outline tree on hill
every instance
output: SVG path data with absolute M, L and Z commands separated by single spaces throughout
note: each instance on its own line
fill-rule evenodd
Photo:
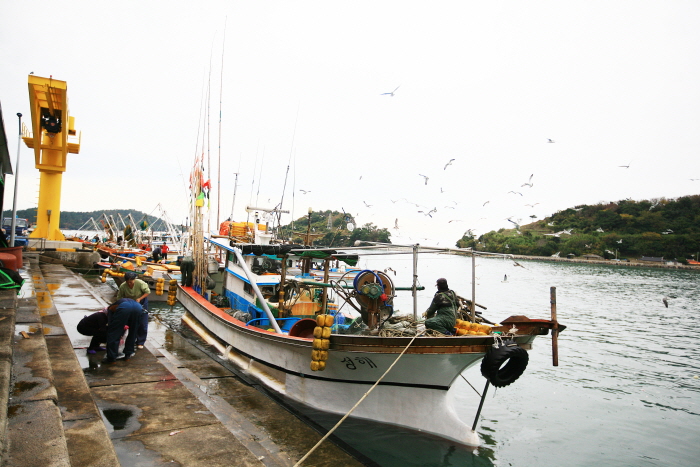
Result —
M 293 242 L 303 244 L 308 233 L 310 237 L 309 242 L 315 246 L 335 247 L 352 246 L 356 240 L 390 243 L 390 233 L 386 228 L 380 229 L 370 223 L 348 230 L 348 225 L 354 226 L 355 222 L 352 216 L 343 212 L 327 210 L 325 211 L 312 212 L 310 216 L 301 217 L 289 224 L 282 226 L 278 229 L 278 237 L 283 238 L 291 238 Z
M 138 225 L 144 221 L 150 226 L 155 226 L 154 228 L 159 229 L 159 224 L 162 228 L 164 224 L 160 218 L 143 213 L 143 212 L 131 209 L 125 209 L 123 210 L 110 210 L 86 212 L 61 211 L 60 229 L 65 230 L 77 230 L 82 228 L 86 230 L 93 230 L 93 225 L 87 225 L 90 218 L 94 219 L 98 226 L 101 226 L 100 220 L 104 215 L 111 216 L 118 220 L 119 215 L 126 220 L 128 215 L 131 215 Z M 36 218 L 37 208 L 18 210 L 16 213 L 17 217 L 28 219 L 31 224 L 36 224 Z M 3 217 L 11 217 L 13 212 L 8 210 L 3 212 Z M 117 227 L 122 227 L 119 223 Z
M 515 229 L 492 231 L 477 238 L 466 235 L 456 242 L 458 247 L 471 247 L 478 250 L 534 256 L 549 256 L 559 252 L 560 256 L 594 254 L 609 258 L 653 256 L 682 260 L 694 257 L 700 250 L 700 194 L 673 199 L 665 198 L 637 201 L 627 199 L 616 202 L 577 206 L 560 211 L 549 217 Z

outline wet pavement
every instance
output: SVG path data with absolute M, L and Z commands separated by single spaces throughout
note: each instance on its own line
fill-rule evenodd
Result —
M 147 344 L 129 360 L 102 365 L 103 351 L 89 356 L 86 351 L 90 338 L 77 333 L 76 325 L 84 316 L 100 310 L 115 297 L 115 288 L 80 276 L 60 265 L 38 263 L 37 259 L 27 258 L 23 273 L 28 279 L 17 302 L 11 392 L 8 404 L 8 448 L 3 465 L 140 466 L 291 466 L 311 449 L 322 436 L 262 392 L 245 382 L 187 339 L 169 329 L 152 313 Z M 364 465 L 332 443 L 326 442 L 304 462 L 305 466 L 358 466 Z

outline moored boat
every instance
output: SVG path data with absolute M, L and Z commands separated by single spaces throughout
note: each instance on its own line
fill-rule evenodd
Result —
M 459 418 L 451 404 L 449 389 L 463 371 L 482 362 L 488 382 L 499 387 L 509 385 L 519 377 L 527 363 L 527 352 L 536 336 L 564 328 L 554 320 L 530 320 L 525 317 L 511 317 L 497 326 L 490 326 L 475 312 L 461 314 L 473 325 L 489 331 L 459 335 L 421 335 L 419 329 L 413 335 L 391 332 L 388 325 L 393 312 L 392 300 L 401 289 L 415 293 L 417 286 L 395 287 L 389 276 L 380 271 L 362 271 L 351 281 L 327 279 L 322 282 L 287 275 L 283 268 L 292 261 L 304 261 L 306 256 L 326 257 L 325 264 L 355 256 L 352 249 L 327 251 L 290 245 L 250 245 L 228 244 L 212 239 L 209 243 L 225 253 L 223 279 L 209 291 L 205 279 L 179 288 L 176 296 L 194 320 L 187 318 L 189 325 L 205 328 L 228 345 L 228 357 L 243 370 L 270 388 L 294 400 L 331 413 L 344 414 L 380 379 L 367 399 L 354 410 L 353 416 L 431 433 L 470 446 L 479 445 L 478 437 L 470 424 Z M 332 317 L 325 341 L 316 337 L 319 315 Z M 347 305 L 356 308 L 358 317 L 347 321 L 347 313 L 337 311 Z

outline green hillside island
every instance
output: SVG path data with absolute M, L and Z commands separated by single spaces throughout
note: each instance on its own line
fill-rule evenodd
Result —
M 314 246 L 331 247 L 341 247 L 354 245 L 355 241 L 365 241 L 389 243 L 391 234 L 385 227 L 381 229 L 371 223 L 366 224 L 360 227 L 355 227 L 355 222 L 352 216 L 343 212 L 326 210 L 310 213 L 310 220 L 308 215 L 300 218 L 291 223 L 280 227 L 278 234 L 279 238 L 287 239 L 291 238 L 294 243 L 305 244 L 306 237 L 308 232 L 310 238 L 308 243 Z M 351 231 L 347 225 L 354 227 Z
M 581 205 L 558 212 L 550 217 L 517 228 L 492 231 L 478 237 L 466 235 L 457 242 L 458 247 L 466 248 L 471 247 L 477 250 L 520 255 L 549 256 L 559 253 L 560 257 L 592 255 L 598 255 L 606 259 L 638 259 L 642 257 L 660 257 L 685 263 L 689 259 L 697 260 L 700 249 L 700 194 L 672 199 L 664 198 L 640 201 L 626 200 L 605 204 Z
M 102 215 L 113 216 L 118 221 L 119 214 L 125 220 L 130 213 L 134 219 L 139 225 L 144 221 L 156 230 L 164 230 L 164 224 L 161 219 L 132 209 L 120 209 L 118 210 L 110 210 L 86 212 L 81 212 L 61 211 L 60 226 L 60 230 L 76 230 L 80 229 L 92 231 L 94 228 L 89 220 L 92 217 L 99 228 L 102 226 L 100 219 L 104 219 Z M 18 218 L 24 218 L 28 219 L 31 225 L 36 224 L 36 216 L 37 208 L 18 210 L 16 214 Z M 11 217 L 12 212 L 8 210 L 3 212 L 3 218 Z

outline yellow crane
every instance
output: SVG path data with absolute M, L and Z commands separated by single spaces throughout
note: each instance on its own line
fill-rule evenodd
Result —
M 40 182 L 36 226 L 30 237 L 62 241 L 66 239 L 60 230 L 60 204 L 63 172 L 65 172 L 68 153 L 79 154 L 81 134 L 76 135 L 74 117 L 70 117 L 68 112 L 67 83 L 56 79 L 29 75 L 28 82 L 31 114 L 32 132 L 23 126 L 22 138 L 28 148 L 34 148 L 35 166 L 40 172 Z

